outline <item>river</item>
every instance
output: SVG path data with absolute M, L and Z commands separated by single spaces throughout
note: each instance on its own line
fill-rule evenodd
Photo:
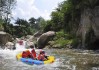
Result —
M 51 64 L 39 65 L 29 65 L 17 60 L 16 58 L 16 54 L 26 49 L 7 50 L 4 50 L 0 49 L 0 70 L 99 70 L 99 53 L 98 51 L 86 50 L 69 49 L 44 49 L 45 51 L 48 55 L 52 55 L 55 56 L 55 62 Z M 36 50 L 38 50 L 37 48 Z

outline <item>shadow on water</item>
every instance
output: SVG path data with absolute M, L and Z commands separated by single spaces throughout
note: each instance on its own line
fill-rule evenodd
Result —
M 92 40 L 94 41 L 90 44 L 89 44 L 87 48 L 90 50 L 99 50 L 99 39 L 95 39 L 97 40 Z

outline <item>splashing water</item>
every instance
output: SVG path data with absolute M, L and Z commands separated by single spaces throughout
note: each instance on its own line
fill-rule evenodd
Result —
M 18 43 L 14 46 L 16 46 L 16 50 L 14 50 L 4 49 L 6 50 L 0 49 L 0 61 L 1 59 L 0 64 L 0 70 L 32 70 L 30 69 L 35 70 L 40 70 L 38 69 L 45 70 L 59 70 L 62 68 L 60 66 L 64 60 L 64 59 L 60 58 L 56 59 L 54 63 L 50 64 L 40 65 L 28 65 L 20 61 L 17 61 L 16 56 L 16 55 L 24 50 L 25 50 L 27 49 L 23 46 L 25 45 L 19 45 Z M 51 50 L 45 51 L 47 52 L 47 54 L 52 55 Z M 35 49 L 37 53 L 39 50 L 42 50 L 40 49 Z M 64 69 L 65 68 L 61 69 L 64 70 Z M 30 48 L 29 50 L 31 50 Z M 61 59 L 61 61 L 59 60 Z M 65 65 L 64 67 L 66 67 Z M 68 65 L 67 66 L 68 68 Z

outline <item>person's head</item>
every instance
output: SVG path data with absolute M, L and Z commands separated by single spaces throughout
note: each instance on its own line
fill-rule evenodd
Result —
M 23 51 L 23 53 L 26 53 L 26 51 Z
M 27 54 L 30 54 L 30 51 L 28 50 L 26 50 Z
M 42 51 L 42 54 L 45 54 L 45 51 Z
M 45 54 L 45 51 L 42 51 L 41 49 L 40 54 Z
M 33 48 L 31 51 L 32 53 L 36 51 L 34 50 Z
M 30 48 L 34 48 L 34 46 L 32 45 L 30 45 Z

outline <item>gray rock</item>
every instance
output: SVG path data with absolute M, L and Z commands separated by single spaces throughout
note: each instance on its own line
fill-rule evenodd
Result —
M 10 49 L 11 50 L 15 48 L 14 43 L 12 42 L 7 42 L 5 45 L 5 49 Z
M 38 37 L 42 35 L 42 33 L 43 32 L 39 31 L 35 33 L 34 36 L 34 37 Z
M 47 43 L 48 43 L 49 39 L 50 38 L 54 36 L 55 36 L 55 32 L 53 31 L 49 31 L 45 33 L 44 33 L 39 37 L 37 41 L 38 45 L 38 48 L 42 49 L 43 48 L 44 48 Z
M 13 40 L 11 39 L 13 39 L 11 35 L 5 32 L 1 31 L 0 32 L 0 45 L 2 46 L 6 44 L 8 42 Z
M 96 40 L 99 41 L 99 6 L 95 7 L 94 9 L 86 9 L 82 12 L 82 14 L 81 14 L 81 20 L 80 21 L 81 23 L 80 23 L 80 26 L 78 30 L 77 34 L 79 37 L 81 37 L 82 40 L 81 44 L 82 48 L 85 48 L 87 43 L 88 43 L 88 40 L 86 44 L 86 39 L 90 36 L 89 44 L 91 44 L 94 43 Z M 92 33 L 91 34 L 89 34 L 89 36 L 87 36 L 89 31 L 90 32 L 90 29 L 92 29 L 93 30 L 93 36 Z M 92 46 L 95 47 L 95 46 Z M 98 40 L 97 39 L 98 39 Z M 97 47 L 98 47 L 98 46 Z

